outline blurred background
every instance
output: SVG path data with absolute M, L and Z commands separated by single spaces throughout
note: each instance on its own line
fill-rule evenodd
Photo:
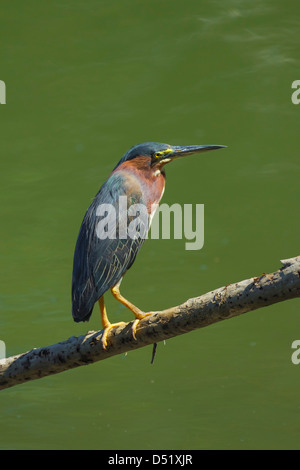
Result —
M 7 103 L 0 108 L 1 142 L 1 206 L 0 339 L 6 342 L 7 356 L 55 343 L 102 327 L 96 307 L 89 324 L 72 322 L 70 291 L 74 247 L 82 218 L 94 195 L 123 154 L 134 144 L 146 141 L 166 142 L 174 145 L 197 144 L 224 144 L 229 148 L 180 160 L 167 167 L 167 184 L 163 203 L 205 204 L 205 244 L 201 251 L 185 251 L 185 240 L 148 240 L 124 280 L 121 292 L 144 311 L 163 309 L 227 284 L 279 269 L 280 260 L 299 255 L 299 135 L 300 107 L 291 102 L 292 82 L 300 78 L 299 59 L 300 5 L 296 0 L 209 0 L 151 0 L 37 2 L 16 0 L 1 7 L 0 79 L 6 83 Z M 291 362 L 292 342 L 300 338 L 299 301 L 295 299 L 237 317 L 159 344 L 154 365 L 150 365 L 152 347 L 1 391 L 0 449 L 258 449 L 299 448 L 300 432 L 299 367 Z M 109 317 L 112 321 L 132 321 L 132 314 L 106 294 Z

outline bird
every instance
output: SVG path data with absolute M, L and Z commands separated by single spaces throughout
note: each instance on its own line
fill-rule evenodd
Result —
M 193 154 L 205 152 L 227 147 L 223 145 L 199 145 L 173 146 L 168 144 L 155 142 L 146 142 L 134 146 L 127 151 L 119 161 L 92 201 L 86 212 L 82 222 L 76 242 L 73 263 L 72 288 L 72 314 L 75 322 L 84 322 L 90 319 L 95 303 L 99 304 L 103 332 L 101 339 L 103 350 L 107 349 L 109 331 L 125 322 L 110 323 L 104 301 L 104 295 L 109 289 L 114 298 L 129 309 L 134 315 L 135 319 L 132 325 L 132 336 L 136 339 L 137 326 L 140 320 L 152 314 L 150 312 L 145 313 L 120 294 L 120 285 L 124 276 L 133 264 L 140 249 L 145 241 L 154 214 L 164 193 L 166 177 L 165 170 L 165 165 L 179 158 Z M 134 229 L 129 237 L 129 228 L 132 223 Z M 143 211 L 143 217 L 137 217 L 137 214 L 141 215 Z M 135 211 L 137 206 L 141 211 Z M 139 223 L 134 224 L 137 218 Z

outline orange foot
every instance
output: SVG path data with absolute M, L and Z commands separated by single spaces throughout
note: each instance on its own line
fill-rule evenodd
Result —
M 114 324 L 108 323 L 103 330 L 102 338 L 101 341 L 103 349 L 106 350 L 107 348 L 107 338 L 108 334 L 112 328 L 114 328 L 118 326 L 123 325 L 126 323 L 124 322 L 120 322 L 116 323 L 112 323 Z
M 133 337 L 136 341 L 136 329 L 139 322 L 144 318 L 153 314 L 152 312 L 147 312 L 149 313 L 138 314 L 138 316 L 135 312 L 136 317 L 136 321 L 135 319 L 132 326 L 132 331 Z

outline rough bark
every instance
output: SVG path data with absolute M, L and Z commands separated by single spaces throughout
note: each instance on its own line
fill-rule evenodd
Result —
M 181 305 L 170 308 L 166 310 L 154 313 L 140 322 L 137 329 L 136 339 L 133 338 L 131 329 L 132 323 L 128 323 L 110 331 L 107 349 L 103 350 L 101 341 L 102 331 L 92 331 L 79 337 L 72 337 L 62 342 L 45 347 L 41 347 L 22 354 L 0 360 L 0 389 L 4 389 L 12 386 L 101 360 L 174 337 L 250 311 L 279 302 L 294 298 L 300 297 L 300 256 L 286 260 L 282 260 L 283 267 L 277 271 L 269 274 L 265 274 L 222 287 L 198 297 L 190 299 Z

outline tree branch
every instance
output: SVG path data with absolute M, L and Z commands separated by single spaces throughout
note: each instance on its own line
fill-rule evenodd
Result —
M 266 274 L 222 287 L 198 297 L 190 299 L 181 305 L 159 312 L 155 312 L 141 321 L 137 326 L 136 340 L 132 337 L 131 322 L 114 329 L 109 333 L 107 349 L 103 351 L 101 341 L 102 331 L 93 331 L 79 337 L 71 337 L 65 341 L 45 347 L 37 348 L 25 353 L 0 360 L 0 389 L 4 389 L 15 385 L 61 372 L 66 370 L 98 361 L 148 345 L 207 326 L 212 324 L 262 307 L 293 298 L 300 297 L 300 256 L 286 260 L 282 260 L 283 267 L 274 273 Z

